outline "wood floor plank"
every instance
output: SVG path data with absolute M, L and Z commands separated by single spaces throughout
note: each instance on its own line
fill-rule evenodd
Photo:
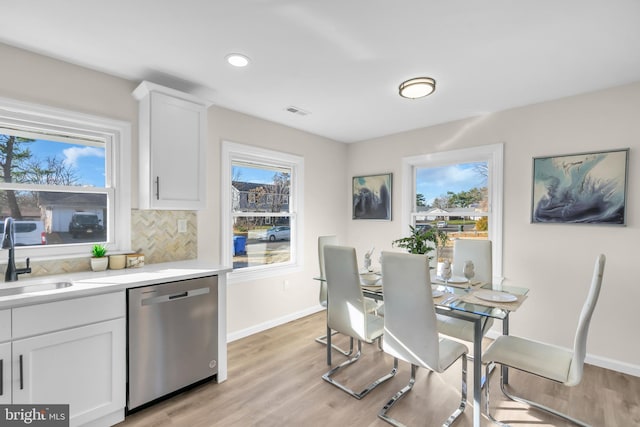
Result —
M 127 417 L 118 427 L 164 427 L 261 426 L 364 426 L 380 427 L 389 425 L 377 418 L 377 413 L 392 395 L 409 381 L 409 366 L 401 361 L 399 372 L 395 378 L 384 384 L 359 401 L 322 380 L 321 375 L 327 371 L 325 347 L 313 341 L 325 330 L 325 313 L 318 313 L 231 343 L 228 349 L 228 380 L 220 384 L 211 382 L 185 392 Z M 597 427 L 623 427 L 640 426 L 640 378 L 592 366 L 586 365 L 582 384 L 569 388 L 512 370 L 510 377 L 511 388 L 522 395 L 566 412 Z M 458 405 L 460 389 L 460 361 L 443 374 L 419 370 L 415 387 L 392 411 L 391 415 L 410 425 L 430 426 L 440 425 Z M 505 399 L 499 390 L 498 375 L 494 375 L 491 384 L 492 411 L 496 417 L 518 427 L 571 426 L 557 418 Z M 339 379 L 357 388 L 391 370 L 392 359 L 378 350 L 377 345 L 363 345 L 363 359 L 342 372 Z M 466 410 L 455 426 L 466 427 L 472 425 L 473 406 L 472 397 L 472 367 L 469 363 L 469 401 Z M 335 341 L 344 348 L 348 348 L 348 339 L 338 336 Z M 334 352 L 334 364 L 345 358 Z M 483 426 L 493 425 L 483 418 Z

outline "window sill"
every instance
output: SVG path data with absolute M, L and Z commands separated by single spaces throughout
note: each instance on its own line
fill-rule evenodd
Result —
M 239 283 L 261 279 L 286 275 L 296 273 L 302 271 L 302 267 L 298 265 L 288 265 L 282 266 L 275 267 L 271 266 L 262 268 L 246 269 L 234 270 L 228 274 L 227 284 Z

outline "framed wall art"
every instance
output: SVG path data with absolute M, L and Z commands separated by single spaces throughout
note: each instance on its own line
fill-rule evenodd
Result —
M 626 203 L 628 158 L 629 148 L 616 150 L 533 158 L 533 179 L 531 223 L 565 223 L 626 225 Z
M 361 176 L 353 177 L 352 188 L 353 219 L 391 220 L 392 184 L 392 173 L 375 175 Z

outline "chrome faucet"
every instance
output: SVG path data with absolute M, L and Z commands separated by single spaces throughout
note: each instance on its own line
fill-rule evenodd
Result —
M 12 217 L 6 217 L 4 225 L 4 236 L 2 242 L 2 249 L 8 249 L 9 251 L 7 267 L 5 274 L 5 282 L 10 282 L 17 281 L 19 274 L 31 273 L 30 263 L 29 258 L 26 258 L 26 268 L 17 269 L 15 265 L 15 255 L 14 251 L 15 247 L 15 238 L 14 221 Z

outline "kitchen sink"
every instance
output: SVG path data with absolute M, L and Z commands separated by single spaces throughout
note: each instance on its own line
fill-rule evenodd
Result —
M 24 294 L 45 291 L 60 289 L 66 288 L 72 286 L 72 282 L 51 282 L 47 283 L 43 283 L 20 286 L 13 287 L 9 288 L 0 289 L 0 297 L 20 294 Z

